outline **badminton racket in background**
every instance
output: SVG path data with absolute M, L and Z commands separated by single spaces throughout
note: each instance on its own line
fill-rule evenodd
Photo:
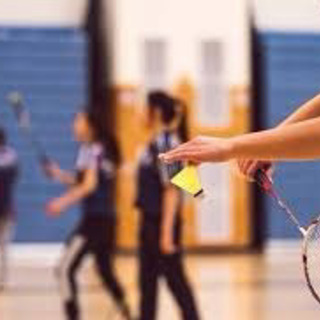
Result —
M 318 303 L 320 303 L 320 219 L 319 217 L 311 222 L 307 227 L 303 227 L 293 212 L 283 199 L 281 198 L 276 190 L 272 181 L 263 169 L 256 171 L 255 180 L 262 190 L 276 201 L 281 209 L 289 218 L 299 231 L 303 238 L 302 253 L 303 268 L 308 288 Z
M 52 160 L 48 156 L 43 147 L 32 131 L 31 119 L 30 114 L 25 105 L 23 97 L 19 92 L 13 92 L 7 95 L 7 100 L 14 114 L 20 129 L 29 142 L 32 149 L 33 149 L 43 171 L 46 176 L 50 176 L 49 169 L 50 165 L 52 164 Z

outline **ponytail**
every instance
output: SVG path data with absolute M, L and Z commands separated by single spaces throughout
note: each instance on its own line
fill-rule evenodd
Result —
M 187 112 L 187 108 L 186 104 L 182 101 L 178 99 L 174 98 L 170 95 L 163 91 L 153 91 L 148 94 L 147 99 L 151 114 L 157 109 L 160 110 L 162 122 L 167 125 L 170 125 L 173 121 L 177 120 L 178 127 L 175 129 L 179 137 L 182 142 L 186 142 L 189 138 L 188 121 Z
M 2 146 L 6 145 L 6 139 L 7 141 L 6 137 L 6 134 L 4 129 L 0 127 L 0 146 Z
M 95 141 L 101 143 L 103 147 L 105 152 L 107 152 L 110 157 L 111 161 L 118 167 L 121 162 L 121 154 L 118 142 L 116 138 L 109 128 L 106 124 L 105 118 L 98 112 L 89 108 L 87 108 L 85 112 L 88 120 L 94 132 L 94 137 Z
M 107 133 L 103 142 L 102 141 L 105 151 L 107 151 L 110 156 L 110 158 L 113 163 L 116 167 L 119 167 L 122 161 L 121 154 L 118 142 L 114 135 Z

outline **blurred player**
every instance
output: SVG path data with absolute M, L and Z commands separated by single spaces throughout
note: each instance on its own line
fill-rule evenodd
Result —
M 18 171 L 18 164 L 16 152 L 11 147 L 7 146 L 6 139 L 6 135 L 4 130 L 0 127 L 0 290 L 4 289 L 7 277 L 7 246 L 9 242 L 11 233 L 11 229 L 14 222 L 14 188 Z
M 169 288 L 178 304 L 184 320 L 190 320 L 199 319 L 195 301 L 183 267 L 183 254 L 181 244 L 181 218 L 182 196 L 179 190 L 169 182 L 171 175 L 181 169 L 180 163 L 170 167 L 160 166 L 158 159 L 159 154 L 176 146 L 180 143 L 187 140 L 187 127 L 185 111 L 182 104 L 163 92 L 151 92 L 148 97 L 148 105 L 149 125 L 154 129 L 152 141 L 148 144 L 140 160 L 138 175 L 138 193 L 137 204 L 141 212 L 140 233 L 140 292 L 141 296 L 140 309 L 140 320 L 155 320 L 158 291 L 158 282 L 161 276 L 165 279 Z
M 106 133 L 104 119 L 98 114 L 87 112 L 77 114 L 74 123 L 74 133 L 81 146 L 76 165 L 78 175 L 76 177 L 69 173 L 61 170 L 57 165 L 51 165 L 49 169 L 54 179 L 70 186 L 69 190 L 60 197 L 52 200 L 47 207 L 47 212 L 53 216 L 58 215 L 74 204 L 81 202 L 83 214 L 79 224 L 70 237 L 61 262 L 59 273 L 64 306 L 67 319 L 74 320 L 79 319 L 78 290 L 76 277 L 83 258 L 89 254 L 94 256 L 96 267 L 105 287 L 112 295 L 124 319 L 131 319 L 123 289 L 116 278 L 112 262 L 112 258 L 115 244 L 116 215 L 115 194 L 117 169 L 120 161 L 119 151 L 114 140 Z

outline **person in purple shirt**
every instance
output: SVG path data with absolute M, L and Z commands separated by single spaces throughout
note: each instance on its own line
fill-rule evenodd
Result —
M 121 314 L 121 319 L 132 319 L 124 290 L 116 275 L 113 264 L 113 259 L 115 250 L 117 209 L 116 204 L 116 181 L 120 160 L 120 152 L 114 138 L 107 130 L 104 119 L 100 114 L 89 109 L 76 115 L 74 122 L 74 134 L 80 144 L 80 148 L 76 163 L 76 174 L 60 169 L 58 164 L 52 163 L 47 169 L 50 174 L 51 178 L 69 187 L 66 192 L 59 197 L 51 200 L 47 206 L 47 213 L 54 217 L 61 214 L 74 204 L 79 203 L 82 209 L 82 216 L 77 226 L 71 234 L 66 244 L 59 268 L 59 281 L 66 319 L 71 320 L 77 320 L 81 318 L 78 281 L 77 276 L 83 261 L 88 255 L 93 255 L 96 268 L 106 291 L 110 293 Z

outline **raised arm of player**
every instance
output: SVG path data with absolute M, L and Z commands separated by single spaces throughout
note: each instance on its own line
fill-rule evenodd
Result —
M 303 121 L 316 118 L 320 116 L 320 94 L 319 94 L 304 104 L 288 117 L 277 127 L 282 127 Z M 269 169 L 273 163 L 270 161 L 264 161 L 253 159 L 237 159 L 237 161 L 240 172 L 247 176 L 247 177 L 252 178 L 257 170 L 264 167 Z
M 282 127 L 307 120 L 315 118 L 320 116 L 320 94 L 319 94 L 304 104 L 288 117 L 277 127 Z M 253 159 L 237 159 L 237 161 L 240 172 L 247 176 L 247 177 L 252 178 L 257 170 L 264 167 L 269 169 L 273 163 L 270 161 L 264 161 Z
M 265 160 L 303 160 L 320 158 L 320 117 L 309 120 L 256 133 L 252 133 L 226 139 L 201 137 L 192 140 L 160 156 L 162 160 L 169 163 L 176 161 L 189 161 L 198 163 L 205 162 L 221 162 L 239 158 Z
M 279 126 L 279 127 L 284 126 L 303 121 L 312 119 L 320 116 L 320 94 L 319 94 L 304 104 L 293 113 L 284 120 Z

